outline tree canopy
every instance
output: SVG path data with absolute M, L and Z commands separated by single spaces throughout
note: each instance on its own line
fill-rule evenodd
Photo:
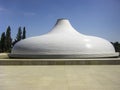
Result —
M 115 42 L 113 43 L 112 43 L 114 47 L 116 52 L 120 52 L 120 43 L 119 42 Z
M 5 44 L 6 52 L 10 52 L 11 50 L 12 42 L 11 33 L 11 29 L 9 25 L 6 31 L 5 42 Z
M 26 30 L 24 26 L 23 31 L 22 39 L 25 39 L 26 37 Z
M 4 32 L 1 34 L 0 41 L 0 52 L 11 52 L 12 47 L 18 42 L 21 40 L 26 38 L 26 30 L 24 26 L 23 31 L 20 26 L 18 29 L 18 31 L 15 39 L 13 40 L 11 36 L 11 28 L 9 25 L 6 30 L 6 32 Z
M 5 44 L 5 33 L 4 31 L 1 35 L 0 45 L 0 49 L 2 53 L 3 52 L 6 51 Z

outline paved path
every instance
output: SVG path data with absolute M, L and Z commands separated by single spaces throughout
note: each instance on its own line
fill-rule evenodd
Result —
M 66 65 L 56 66 L 58 65 L 53 66 L 49 66 L 45 65 L 47 66 L 0 66 L 0 90 L 120 90 L 120 65 L 81 65 L 70 65 L 64 66 Z

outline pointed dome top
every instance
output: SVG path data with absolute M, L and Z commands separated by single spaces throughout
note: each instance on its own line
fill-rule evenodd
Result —
M 56 22 L 56 23 L 50 32 L 51 33 L 68 33 L 75 34 L 73 33 L 80 34 L 77 30 L 75 30 L 71 24 L 68 19 L 62 18 L 60 20 L 59 18 Z
M 58 23 L 63 22 L 61 23 L 65 22 L 69 22 L 69 20 L 65 18 L 60 18 L 62 19 L 57 19 L 57 22 L 56 23 L 60 22 Z
M 55 25 L 55 26 L 58 25 L 65 25 L 63 26 L 67 25 L 65 26 L 71 26 L 71 25 L 68 19 L 62 18 L 60 19 L 58 19 Z

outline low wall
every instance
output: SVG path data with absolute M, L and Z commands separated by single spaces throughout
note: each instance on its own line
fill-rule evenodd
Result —
M 55 59 L 48 60 L 50 59 L 46 60 L 48 59 L 43 60 L 42 58 L 42 60 L 38 59 L 23 59 L 25 60 L 21 59 L 15 59 L 17 60 L 13 59 L 9 59 L 5 60 L 0 59 L 0 65 L 120 65 L 120 59 L 115 58 L 117 59 L 115 60 L 116 59 L 110 60 L 105 59 L 101 60 L 103 59 L 99 60 L 95 59 L 91 60 L 90 58 L 90 60 L 88 59 L 84 60 L 86 59 L 83 60 L 79 59 L 75 60 L 77 59 L 72 60 L 74 59 L 71 60 L 67 59 L 68 60 L 63 59 L 59 59 L 57 60 L 58 59 L 53 60 Z

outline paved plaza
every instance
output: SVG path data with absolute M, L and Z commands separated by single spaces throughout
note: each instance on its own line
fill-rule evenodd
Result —
M 0 90 L 120 90 L 120 65 L 53 65 L 55 66 L 50 65 L 46 65 L 42 66 L 43 65 L 39 66 L 0 66 Z

